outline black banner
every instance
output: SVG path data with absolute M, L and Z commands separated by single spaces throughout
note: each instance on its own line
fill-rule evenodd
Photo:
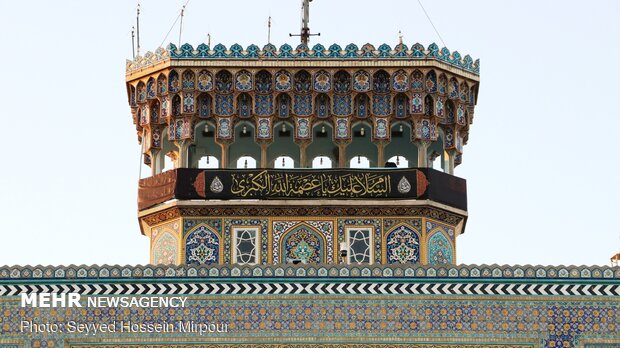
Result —
M 172 198 L 188 200 L 193 199 L 351 199 L 430 199 L 466 210 L 465 180 L 431 169 L 424 168 L 416 169 L 303 169 L 286 170 L 282 169 L 195 169 L 182 168 L 174 170 L 175 176 L 167 172 L 140 181 L 139 202 L 139 210 Z M 165 175 L 169 180 L 174 180 L 174 196 L 158 193 L 162 188 L 160 180 L 153 179 Z M 159 196 L 164 200 L 155 202 Z

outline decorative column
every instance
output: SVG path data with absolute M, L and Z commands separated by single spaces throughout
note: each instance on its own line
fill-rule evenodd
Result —
M 260 143 L 261 153 L 260 164 L 260 168 L 267 168 L 268 164 L 268 157 L 267 153 L 268 143 L 264 142 L 262 142 Z
M 445 157 L 444 172 L 448 174 L 453 175 L 454 173 L 454 162 L 456 154 L 456 150 L 455 149 L 451 149 L 449 150 L 445 150 Z
M 307 161 L 307 148 L 309 144 L 309 142 L 303 141 L 298 144 L 299 145 L 300 157 L 300 168 L 308 168 Z
M 224 142 L 223 143 L 219 143 L 219 144 L 221 148 L 221 163 L 220 167 L 223 169 L 230 168 L 228 161 L 228 150 L 229 144 Z
M 340 142 L 336 145 L 338 145 L 338 151 L 339 155 L 338 162 L 338 167 L 341 168 L 346 168 L 346 149 L 347 143 L 343 142 Z
M 416 141 L 415 143 L 417 147 L 418 153 L 418 161 L 417 166 L 421 168 L 425 168 L 428 167 L 428 147 L 430 146 L 430 142 L 428 141 Z
M 385 142 L 383 141 L 378 141 L 376 143 L 378 150 L 377 163 L 377 167 L 382 167 L 385 165 L 384 150 L 385 146 Z
M 162 159 L 159 155 L 161 151 L 160 149 L 152 149 L 148 152 L 151 158 L 151 176 L 153 176 L 161 173 L 163 169 L 163 163 Z
M 191 140 L 189 139 L 182 139 L 184 140 L 175 141 L 175 144 L 179 150 L 179 154 L 177 160 L 177 168 L 187 168 L 188 166 L 188 151 L 189 147 L 191 144 Z

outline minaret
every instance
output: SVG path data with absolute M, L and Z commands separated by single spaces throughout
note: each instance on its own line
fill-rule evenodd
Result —
M 295 48 L 288 45 L 242 46 L 171 44 L 127 63 L 126 80 L 129 102 L 145 163 L 151 167 L 151 177 L 139 180 L 138 215 L 142 233 L 151 239 L 150 262 L 156 264 L 280 264 L 284 263 L 355 264 L 456 264 L 456 237 L 464 232 L 467 215 L 466 181 L 454 175 L 455 167 L 461 164 L 463 149 L 469 138 L 479 84 L 479 61 L 433 44 L 426 47 L 416 43 L 408 48 L 399 32 L 399 43 L 393 48 L 387 45 L 307 46 L 309 35 L 309 0 L 302 1 L 301 44 Z

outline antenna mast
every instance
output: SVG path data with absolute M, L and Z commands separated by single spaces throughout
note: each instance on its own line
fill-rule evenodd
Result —
M 313 0 L 302 0 L 302 16 L 301 31 L 299 35 L 293 34 L 289 34 L 290 37 L 295 36 L 301 36 L 301 43 L 307 46 L 309 41 L 309 36 L 320 36 L 320 33 L 314 34 L 310 34 L 309 23 L 309 3 Z
M 139 57 L 140 53 L 140 44 L 139 25 L 140 7 L 140 3 L 138 1 L 137 9 L 136 24 L 137 42 L 137 54 Z
M 183 21 L 184 13 L 187 3 L 182 7 L 180 17 L 180 22 L 179 39 L 179 43 L 178 47 L 181 47 L 181 41 L 183 26 Z
M 270 42 L 271 32 L 271 16 L 269 16 L 268 21 L 268 44 L 272 43 Z
M 131 34 L 132 38 L 132 56 L 135 61 L 136 54 L 135 56 L 135 28 L 136 27 L 132 26 Z

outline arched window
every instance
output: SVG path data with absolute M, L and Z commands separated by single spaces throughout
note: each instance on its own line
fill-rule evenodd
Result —
M 202 156 L 198 163 L 198 168 L 203 169 L 214 169 L 219 168 L 219 161 L 216 157 L 212 156 Z
M 389 159 L 388 158 L 388 162 L 391 162 L 396 164 L 397 168 L 408 168 L 409 166 L 409 161 L 404 156 L 396 155 L 398 156 L 394 156 Z
M 359 155 L 358 155 L 350 159 L 349 166 L 349 168 L 370 168 L 370 161 L 367 157 Z
M 275 159 L 274 166 L 277 169 L 289 169 L 294 168 L 294 159 L 288 156 L 280 156 Z
M 257 166 L 257 162 L 253 157 L 247 156 L 241 156 L 237 161 L 237 168 L 240 169 L 245 169 L 256 168 Z
M 318 169 L 323 168 L 332 168 L 332 161 L 329 157 L 323 156 L 318 156 L 313 159 L 312 164 L 312 168 Z

